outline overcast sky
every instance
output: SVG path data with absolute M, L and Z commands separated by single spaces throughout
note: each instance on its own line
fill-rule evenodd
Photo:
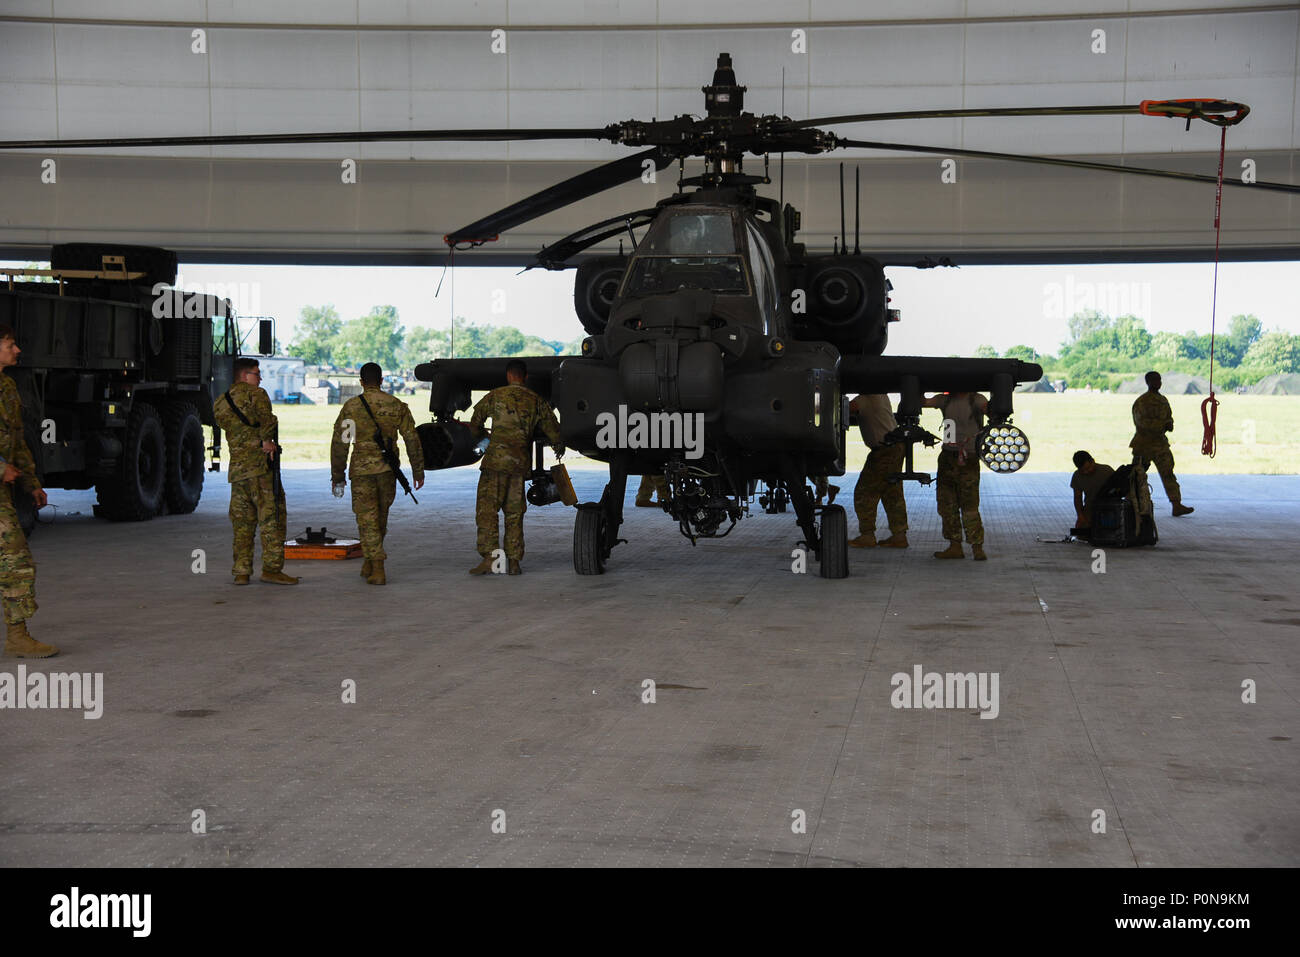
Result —
M 1002 351 L 1014 344 L 1027 344 L 1042 352 L 1055 353 L 1066 336 L 1066 319 L 1078 309 L 1092 307 L 1112 315 L 1132 313 L 1144 319 L 1150 331 L 1210 331 L 1212 263 L 1163 265 L 987 266 L 920 270 L 897 267 L 886 271 L 894 286 L 891 305 L 902 310 L 902 321 L 892 326 L 888 354 L 970 354 L 983 343 Z M 295 320 L 303 306 L 333 304 L 345 320 L 366 313 L 375 305 L 395 305 L 406 328 L 419 325 L 446 328 L 453 312 L 475 323 L 517 326 L 524 333 L 568 342 L 584 334 L 572 308 L 574 271 L 533 270 L 520 275 L 518 269 L 459 266 L 443 274 L 443 268 L 383 267 L 197 266 L 182 267 L 182 283 L 231 297 L 239 314 L 276 316 L 277 334 L 285 345 L 293 338 Z M 1255 313 L 1267 328 L 1300 334 L 1300 262 L 1220 264 L 1218 295 L 1220 329 L 1235 313 Z

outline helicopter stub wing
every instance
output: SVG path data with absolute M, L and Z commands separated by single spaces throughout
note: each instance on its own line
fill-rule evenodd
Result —
M 923 391 L 935 392 L 954 391 L 986 391 L 993 388 L 996 375 L 1009 375 L 1014 384 L 1038 381 L 1042 376 L 1042 366 L 1015 359 L 983 359 L 959 357 L 942 358 L 917 356 L 846 356 L 841 359 L 839 380 L 845 393 L 881 393 L 900 392 L 905 377 L 915 377 L 918 387 Z
M 474 391 L 489 391 L 506 384 L 506 365 L 517 358 L 526 363 L 528 375 L 525 385 L 546 399 L 550 400 L 553 373 L 567 357 L 563 356 L 507 357 L 451 359 L 440 359 L 417 365 L 414 372 L 417 380 L 431 382 L 430 411 L 436 415 L 452 415 L 469 407 L 470 393 Z
M 838 369 L 843 393 L 900 393 L 901 399 L 898 410 L 899 415 L 919 416 L 922 392 L 987 392 L 991 393 L 990 416 L 997 423 L 1012 414 L 1012 394 L 1017 383 L 1038 381 L 1042 376 L 1042 366 L 1015 359 L 985 359 L 954 357 L 944 358 L 909 356 L 844 356 Z

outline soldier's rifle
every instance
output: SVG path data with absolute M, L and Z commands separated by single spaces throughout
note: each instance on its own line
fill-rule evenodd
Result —
M 282 481 L 281 466 L 281 461 L 283 449 L 278 440 L 278 423 L 277 421 L 271 440 L 274 446 L 274 452 L 266 453 L 273 481 L 273 490 L 277 503 L 283 503 L 286 499 Z
M 274 451 L 266 453 L 268 464 L 272 477 L 275 500 L 279 503 L 284 503 L 285 497 L 281 472 L 281 455 L 283 450 L 278 440 L 278 423 L 277 421 L 270 441 L 274 444 Z M 238 407 L 228 388 L 224 395 L 230 409 L 244 426 L 256 429 L 260 427 L 260 423 L 251 422 Z
M 398 483 L 405 494 L 410 496 L 416 504 L 418 504 L 408 480 L 402 471 L 395 444 L 395 440 L 384 436 L 377 419 L 363 395 L 358 395 L 360 401 L 375 425 L 374 441 L 380 451 L 382 460 L 388 465 L 395 475 Z

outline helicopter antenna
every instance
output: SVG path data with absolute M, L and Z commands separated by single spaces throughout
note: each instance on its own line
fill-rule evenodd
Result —
M 779 192 L 779 208 L 784 210 L 784 149 L 780 153 L 780 172 L 779 177 L 780 181 Z M 783 65 L 781 77 L 781 115 L 785 116 L 785 68 Z M 786 241 L 790 242 L 790 237 L 786 236 Z
M 840 244 L 841 250 L 846 253 L 847 249 L 845 222 L 844 193 L 844 165 L 841 161 L 839 168 L 840 201 L 841 223 Z
M 854 255 L 860 255 L 860 166 L 855 165 L 855 242 Z

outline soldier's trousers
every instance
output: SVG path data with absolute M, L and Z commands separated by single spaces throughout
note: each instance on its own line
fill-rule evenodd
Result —
M 636 494 L 636 502 L 649 503 L 653 495 L 657 494 L 657 499 L 660 503 L 668 498 L 667 480 L 663 474 L 655 475 L 647 474 L 642 476 Z
M 477 550 L 482 557 L 491 558 L 494 550 L 499 548 L 497 511 L 504 512 L 505 524 L 504 549 L 507 559 L 521 560 L 524 554 L 523 521 L 526 505 L 524 488 L 525 476 L 482 469 L 478 486 L 476 506 Z
M 287 521 L 285 501 L 276 501 L 271 475 L 265 475 L 231 483 L 229 514 L 234 532 L 233 575 L 250 575 L 252 571 L 255 532 L 261 532 L 263 571 L 281 571 L 284 564 L 284 545 Z
M 899 444 L 882 446 L 869 452 L 867 459 L 854 490 L 854 506 L 861 533 L 875 532 L 878 506 L 883 503 L 891 534 L 901 534 L 908 530 L 906 506 L 902 484 L 898 482 L 888 482 L 888 476 L 902 472 L 905 446 Z
M 1181 505 L 1181 490 L 1173 470 L 1174 462 L 1171 450 L 1166 446 L 1162 448 L 1146 448 L 1134 450 L 1134 465 L 1144 471 L 1148 470 L 1151 464 L 1155 463 L 1166 494 L 1171 505 Z
M 389 510 L 395 499 L 396 489 L 396 476 L 392 471 L 378 474 L 354 476 L 351 480 L 352 488 L 352 507 L 356 518 L 364 559 L 372 561 L 385 561 L 387 556 L 382 544 L 387 531 Z
M 980 460 L 974 455 L 969 455 L 965 465 L 958 465 L 958 452 L 944 449 L 939 455 L 936 488 L 937 508 L 942 521 L 942 534 L 948 541 L 961 543 L 964 528 L 966 541 L 973 545 L 983 545 L 984 533 L 979 508 Z
M 26 494 L 14 484 L 0 486 L 0 593 L 6 625 L 25 621 L 34 615 L 38 607 L 34 595 L 35 565 L 12 500 L 13 494 Z

